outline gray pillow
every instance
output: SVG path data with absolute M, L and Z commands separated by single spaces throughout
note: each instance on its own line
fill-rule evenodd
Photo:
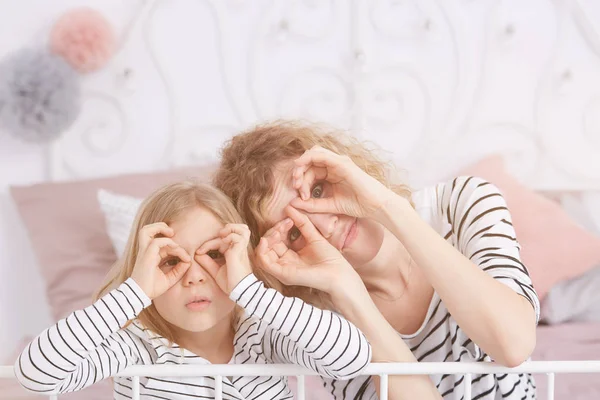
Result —
M 581 322 L 600 321 L 600 266 L 596 266 L 584 274 L 566 281 L 559 283 L 552 288 L 541 303 L 541 317 L 540 322 L 548 324 L 557 324 L 567 322 Z

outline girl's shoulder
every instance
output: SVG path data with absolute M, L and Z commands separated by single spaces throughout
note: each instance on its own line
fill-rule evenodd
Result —
M 257 339 L 262 339 L 262 338 L 269 327 L 267 323 L 256 316 L 250 315 L 244 311 L 240 312 L 239 316 L 233 325 L 235 330 L 234 341 L 237 347 L 252 338 L 252 342 L 256 343 Z
M 145 326 L 138 318 L 133 320 L 126 326 L 124 328 L 127 332 L 129 336 L 132 340 L 136 340 L 142 342 L 150 344 L 154 348 L 161 346 L 172 347 L 172 343 L 167 339 L 155 332 Z

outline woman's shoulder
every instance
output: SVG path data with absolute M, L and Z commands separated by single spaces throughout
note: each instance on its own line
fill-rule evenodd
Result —
M 462 175 L 444 181 L 415 190 L 412 195 L 412 198 L 415 208 L 422 207 L 432 207 L 450 204 L 452 202 L 464 201 L 475 202 L 480 198 L 492 194 L 503 196 L 500 189 L 491 182 L 477 176 Z
M 461 175 L 444 181 L 415 190 L 412 194 L 412 199 L 415 209 L 420 216 L 433 225 L 442 220 L 451 223 L 453 216 L 460 214 L 474 205 L 480 203 L 485 199 L 484 205 L 499 204 L 504 205 L 504 199 L 500 190 L 492 183 L 480 177 L 475 176 Z

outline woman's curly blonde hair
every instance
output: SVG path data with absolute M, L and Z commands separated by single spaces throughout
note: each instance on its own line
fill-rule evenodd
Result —
M 236 135 L 225 144 L 221 151 L 221 164 L 213 179 L 213 184 L 231 198 L 242 217 L 247 223 L 251 231 L 251 243 L 256 246 L 260 238 L 269 228 L 265 217 L 267 206 L 273 194 L 275 167 L 282 162 L 290 161 L 300 156 L 307 150 L 317 145 L 341 155 L 346 155 L 364 171 L 403 197 L 410 198 L 410 190 L 406 185 L 392 183 L 389 174 L 394 171 L 392 165 L 383 161 L 376 156 L 376 148 L 359 141 L 347 133 L 321 125 L 289 120 L 280 120 L 260 125 Z M 315 301 L 313 292 L 307 289 L 298 288 L 291 293 L 288 289 L 287 294 L 291 294 L 313 303 L 326 301 Z M 300 293 L 308 291 L 313 293 Z

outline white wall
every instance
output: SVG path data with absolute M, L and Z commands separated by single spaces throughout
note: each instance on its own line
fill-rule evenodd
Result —
M 13 138 L 0 128 L 0 344 L 0 365 L 23 335 L 38 333 L 52 322 L 49 313 L 44 290 L 44 284 L 39 274 L 36 260 L 29 243 L 27 234 L 8 192 L 10 185 L 26 185 L 49 179 L 47 148 L 22 142 Z M 50 2 L 42 0 L 0 0 L 0 57 L 25 46 L 44 46 L 51 20 L 63 11 L 77 5 L 88 5 L 97 6 L 104 3 L 105 9 L 115 15 L 125 14 L 128 9 L 119 9 L 119 1 L 78 1 L 54 0 Z M 119 21 L 123 17 L 113 19 Z
M 23 228 L 7 196 L 7 186 L 49 179 L 68 179 L 160 168 L 214 159 L 220 143 L 232 133 L 256 121 L 281 116 L 299 116 L 328 121 L 382 145 L 408 172 L 413 183 L 432 181 L 489 152 L 500 151 L 506 155 L 510 168 L 526 183 L 541 190 L 574 190 L 600 190 L 600 4 L 595 0 L 505 0 L 321 1 L 167 0 L 161 1 L 83 0 L 0 0 L 0 57 L 25 45 L 44 45 L 52 21 L 66 9 L 85 4 L 104 12 L 121 36 L 121 47 L 106 69 L 82 78 L 86 94 L 82 112 L 76 123 L 49 149 L 19 143 L 0 130 L 0 344 L 0 360 L 23 334 L 36 334 L 50 323 L 43 295 L 43 286 Z M 129 79 L 122 79 L 126 70 L 130 70 Z

